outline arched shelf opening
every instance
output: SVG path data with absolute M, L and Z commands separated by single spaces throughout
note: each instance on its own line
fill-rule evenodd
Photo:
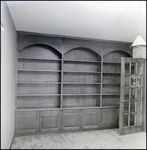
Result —
M 70 50 L 64 54 L 64 68 L 67 70 L 78 71 L 91 72 L 89 71 L 94 72 L 101 72 L 101 59 L 100 55 L 97 54 L 97 53 L 90 49 L 82 47 L 77 47 L 79 48 L 75 48 L 71 50 Z
M 112 51 L 103 56 L 103 71 L 102 84 L 103 82 L 102 91 L 102 106 L 114 106 L 119 107 L 120 101 L 120 90 L 121 72 L 121 57 L 130 57 L 132 56 L 128 53 L 121 50 L 116 50 Z
M 34 44 L 29 46 L 28 46 L 18 52 L 18 62 L 17 67 L 18 65 L 17 76 L 17 108 L 20 109 L 31 108 L 29 109 L 48 108 L 55 108 L 53 107 L 59 108 L 60 106 L 60 102 L 61 72 L 61 55 L 58 51 L 51 47 L 47 45 L 41 44 Z
M 30 45 L 18 51 L 18 57 L 30 57 L 31 55 L 31 58 L 40 58 L 55 59 L 61 59 L 61 53 L 52 47 L 44 44 L 32 44 L 34 45 Z
M 103 56 L 103 61 L 106 62 L 113 62 L 116 63 L 114 62 L 119 63 L 121 62 L 121 57 L 130 57 L 132 56 L 128 53 L 121 50 L 116 50 L 112 51 Z
M 64 59 L 77 60 L 83 60 L 87 61 L 85 60 L 90 61 L 101 61 L 101 56 L 93 50 L 88 48 L 82 47 L 78 47 L 73 49 L 72 49 L 68 51 L 64 54 Z
M 55 49 L 47 45 L 43 44 L 34 44 L 26 47 L 19 51 L 18 52 L 18 69 L 24 70 L 25 69 L 35 70 L 42 71 L 47 71 L 57 70 L 57 72 L 61 71 L 61 54 Z
M 82 47 L 78 47 L 71 50 L 70 50 L 64 54 L 63 60 L 64 64 L 63 63 L 64 68 L 63 73 L 63 100 L 62 104 L 63 108 L 76 106 L 77 107 L 93 107 L 100 106 L 100 98 L 101 68 L 101 57 L 97 53 L 90 49 Z

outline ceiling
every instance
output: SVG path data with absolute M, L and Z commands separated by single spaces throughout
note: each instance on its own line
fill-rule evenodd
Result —
M 110 40 L 129 42 L 133 42 L 137 36 L 138 32 L 138 29 L 140 29 L 140 34 L 146 42 L 146 1 L 6 1 L 15 26 L 16 30 L 23 31 L 41 33 L 59 35 L 79 37 Z

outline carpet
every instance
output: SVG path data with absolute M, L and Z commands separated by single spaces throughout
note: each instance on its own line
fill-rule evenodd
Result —
M 109 129 L 105 130 L 89 131 L 81 132 L 65 133 L 51 134 L 37 135 L 29 136 L 15 137 L 13 141 L 11 149 L 145 149 L 146 147 L 146 133 L 144 132 L 137 133 L 133 134 L 123 135 L 120 136 L 118 133 L 118 129 Z

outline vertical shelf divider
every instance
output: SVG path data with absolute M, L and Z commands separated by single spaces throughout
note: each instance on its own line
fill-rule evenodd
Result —
M 60 91 L 61 89 L 60 98 L 60 108 L 64 107 L 62 106 L 63 102 L 62 104 L 63 98 L 63 60 L 64 62 L 63 58 L 63 54 L 62 53 L 61 60 L 61 87 Z
M 131 86 L 131 61 L 129 64 L 129 73 L 130 75 L 129 79 L 130 79 L 129 83 L 129 87 Z M 130 126 L 130 108 L 131 106 L 130 101 L 129 102 L 129 107 L 128 114 L 129 112 L 128 117 L 128 126 Z M 129 88 L 129 100 L 130 100 L 132 99 L 131 98 L 131 89 Z
M 101 52 L 101 81 L 100 94 L 100 107 L 102 107 L 102 92 L 103 88 L 102 90 L 103 85 L 102 87 L 103 74 L 103 52 Z

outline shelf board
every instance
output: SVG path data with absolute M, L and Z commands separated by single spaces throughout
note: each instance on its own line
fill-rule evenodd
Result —
M 103 74 L 120 74 L 120 72 L 103 72 Z
M 131 99 L 129 100 L 125 100 L 125 102 L 130 102 L 135 101 L 133 102 L 138 101 L 142 101 L 142 99 Z
M 111 105 L 113 104 L 109 105 L 103 105 L 102 103 L 102 107 L 105 108 L 111 108 L 116 107 L 120 107 L 120 104 L 116 105 Z
M 90 71 L 68 71 L 64 70 L 63 73 L 98 73 L 98 74 L 102 72 Z
M 138 76 L 142 76 L 144 75 L 136 74 L 123 74 L 127 76 L 128 75 Z
M 120 83 L 101 83 L 107 85 L 113 84 L 111 85 L 116 84 L 120 85 Z
M 102 83 L 97 83 L 93 82 L 89 83 L 91 82 L 87 83 L 89 82 L 63 82 L 63 84 L 81 84 L 79 85 L 86 84 L 100 84 Z
M 61 59 L 55 59 L 43 58 L 35 58 L 23 57 L 18 57 L 18 60 L 39 60 L 52 61 L 61 61 Z
M 131 85 L 130 86 L 126 86 L 123 88 L 143 88 L 143 86 L 139 85 L 141 86 Z
M 121 65 L 121 62 L 111 62 L 103 61 L 104 64 L 117 64 Z
M 33 81 L 35 82 L 17 82 L 17 84 L 61 84 L 61 82 L 51 82 L 45 81 L 43 82 L 44 81 L 40 82 L 35 81 L 37 82 Z
M 106 92 L 108 93 L 102 93 L 102 95 L 120 95 L 120 93 L 110 93 Z
M 40 107 L 42 108 L 34 107 L 20 107 L 14 110 L 17 111 L 29 111 L 44 110 L 59 110 L 70 109 L 71 111 L 71 107 L 73 109 L 91 109 L 89 108 L 96 109 L 101 109 L 105 108 L 103 109 L 108 108 L 118 108 L 121 106 L 101 106 L 103 107 L 97 106 L 87 106 L 81 105 L 83 106 L 63 106 L 62 108 L 58 107 Z
M 83 63 L 81 62 L 86 63 L 101 63 L 101 61 L 96 61 L 84 60 L 75 60 L 65 59 L 62 61 L 69 62 L 79 62 Z
M 38 70 L 26 69 L 18 69 L 18 71 L 27 72 L 61 72 L 61 70 Z
M 99 94 L 63 94 L 63 96 L 77 96 L 75 95 L 83 96 L 81 95 L 85 96 L 83 95 L 87 96 L 89 95 L 90 96 L 94 95 L 92 96 L 97 95 L 101 95 Z
M 48 110 L 52 109 L 61 108 L 59 107 L 52 107 L 46 106 L 48 107 L 18 107 L 16 110 L 16 111 L 23 110 L 21 111 L 26 110 L 45 110 L 50 109 Z
M 60 96 L 62 94 L 17 94 L 17 96 Z
M 80 109 L 85 108 L 99 108 L 101 106 L 99 105 L 100 106 L 92 105 L 86 105 L 74 106 L 70 105 L 72 106 L 64 106 L 61 108 L 75 108 L 73 109 L 82 108 Z

